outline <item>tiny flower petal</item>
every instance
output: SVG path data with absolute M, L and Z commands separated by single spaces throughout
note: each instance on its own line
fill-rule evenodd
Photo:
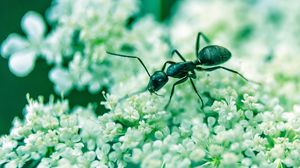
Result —
M 8 56 L 25 48 L 29 45 L 27 41 L 24 38 L 17 34 L 12 34 L 8 36 L 6 40 L 2 43 L 1 48 L 1 55 L 6 58 Z
M 45 24 L 41 15 L 35 12 L 29 11 L 31 12 L 26 13 L 22 20 L 21 24 L 23 31 L 27 33 L 29 39 L 30 38 L 31 38 L 35 40 L 41 39 L 44 34 L 45 34 L 46 28 Z
M 35 65 L 35 53 L 32 51 L 24 51 L 22 52 L 18 52 L 12 55 L 10 59 L 9 60 L 9 65 L 10 71 L 16 75 L 16 76 L 23 77 L 29 74 L 33 69 Z
M 73 84 L 72 81 L 71 77 L 67 70 L 65 70 L 59 67 L 52 69 L 49 74 L 49 79 L 55 83 L 57 88 L 54 88 L 58 91 L 61 91 L 65 93 L 67 93 L 71 88 Z

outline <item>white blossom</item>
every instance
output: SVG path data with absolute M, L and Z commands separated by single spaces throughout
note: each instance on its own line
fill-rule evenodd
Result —
M 11 34 L 3 43 L 1 48 L 1 52 L 4 57 L 10 57 L 9 62 L 9 68 L 15 75 L 20 76 L 25 76 L 29 74 L 33 70 L 37 56 L 42 53 L 42 49 L 44 44 L 43 40 L 46 32 L 45 24 L 42 17 L 38 13 L 30 11 L 22 19 L 21 25 L 22 29 L 25 33 L 27 35 L 27 39 L 24 38 L 17 34 Z
M 15 55 L 28 56 L 28 51 L 41 54 L 47 62 L 54 65 L 49 74 L 49 78 L 54 82 L 56 91 L 68 92 L 75 88 L 79 90 L 88 88 L 91 93 L 98 93 L 102 86 L 109 85 L 109 93 L 104 93 L 106 100 L 102 103 L 108 110 L 97 116 L 95 105 L 70 107 L 67 99 L 56 101 L 51 96 L 47 103 L 41 96 L 36 101 L 28 97 L 28 104 L 25 108 L 24 119 L 15 119 L 10 133 L 0 137 L 0 165 L 6 167 L 21 167 L 30 164 L 39 167 L 150 167 L 166 168 L 181 167 L 300 167 L 300 132 L 299 77 L 298 58 L 292 55 L 299 51 L 297 35 L 300 31 L 293 26 L 299 4 L 289 1 L 288 5 L 271 0 L 262 2 L 238 1 L 200 1 L 192 0 L 180 1 L 169 24 L 164 27 L 149 17 L 142 17 L 127 29 L 127 19 L 138 11 L 138 0 L 128 0 L 113 1 L 105 0 L 55 0 L 47 15 L 47 19 L 54 29 L 46 36 L 41 17 L 34 13 L 27 14 L 22 21 L 22 26 L 28 37 L 26 39 L 18 35 L 11 35 L 2 45 L 2 54 L 13 62 Z M 198 31 L 206 31 L 213 44 L 221 44 L 229 47 L 234 57 L 225 66 L 237 70 L 249 78 L 262 83 L 258 84 L 242 79 L 237 75 L 225 71 L 199 72 L 194 82 L 204 101 L 203 110 L 197 96 L 187 83 L 177 86 L 169 108 L 163 108 L 168 100 L 173 81 L 172 79 L 159 93 L 163 96 L 152 95 L 147 92 L 131 95 L 147 86 L 149 78 L 138 61 L 106 55 L 106 51 L 135 55 L 142 58 L 151 73 L 160 69 L 166 59 L 178 61 L 167 56 L 168 44 L 161 38 L 169 33 L 172 44 L 190 60 L 195 60 L 194 42 Z M 32 68 L 24 70 L 21 63 L 12 66 L 18 68 L 20 77 L 28 74 Z M 33 67 L 36 55 L 29 53 L 32 58 L 23 62 L 29 67 Z M 274 48 L 274 58 L 262 59 L 270 48 Z M 294 32 L 292 36 L 283 31 L 283 27 Z M 201 40 L 201 48 L 206 45 Z M 36 47 L 33 42 L 40 41 Z M 243 32 L 250 35 L 240 36 Z M 283 40 L 286 34 L 289 40 Z M 286 16 L 286 20 L 279 19 Z

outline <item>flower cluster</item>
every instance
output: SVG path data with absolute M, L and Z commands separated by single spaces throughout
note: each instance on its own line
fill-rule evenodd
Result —
M 270 97 L 263 87 L 247 83 L 227 75 L 232 80 L 223 80 L 220 86 L 220 81 L 213 79 L 200 80 L 199 85 L 209 82 L 209 86 L 203 90 L 210 89 L 211 97 L 205 101 L 208 105 L 202 110 L 199 103 L 191 101 L 186 95 L 180 95 L 187 99 L 178 100 L 178 105 L 173 105 L 168 112 L 163 109 L 164 99 L 146 93 L 130 97 L 122 103 L 115 104 L 114 96 L 108 94 L 105 106 L 112 110 L 103 115 L 96 117 L 92 106 L 69 109 L 67 100 L 55 102 L 51 97 L 49 103 L 45 104 L 42 99 L 36 101 L 29 99 L 29 104 L 26 108 L 24 121 L 16 119 L 10 135 L 1 137 L 0 146 L 0 163 L 9 166 L 39 165 L 38 167 L 60 166 L 97 167 L 124 167 L 132 165 L 140 165 L 144 167 L 187 167 L 191 166 L 222 167 L 274 167 L 279 165 L 292 166 L 299 166 L 300 148 L 299 133 L 300 135 L 299 124 L 300 109 L 298 105 L 291 111 L 284 111 L 278 100 Z
M 103 86 L 107 86 L 112 83 L 119 83 L 125 80 L 129 76 L 136 74 L 137 69 L 128 70 L 127 75 L 121 77 L 110 72 L 113 68 L 122 73 L 125 67 L 138 67 L 137 62 L 131 60 L 124 64 L 123 60 L 118 58 L 109 58 L 105 51 L 117 52 L 118 53 L 123 52 L 132 54 L 136 54 L 147 59 L 154 60 L 153 56 L 160 55 L 165 56 L 168 48 L 166 43 L 161 40 L 163 36 L 163 27 L 157 24 L 150 16 L 131 23 L 129 19 L 138 13 L 138 0 L 122 0 L 117 2 L 106 0 L 78 0 L 74 1 L 64 0 L 55 0 L 47 14 L 47 18 L 52 27 L 51 31 L 46 35 L 45 21 L 44 23 L 42 16 L 34 12 L 28 12 L 22 19 L 22 28 L 27 35 L 27 38 L 14 34 L 10 35 L 3 43 L 1 52 L 4 57 L 9 57 L 9 66 L 12 72 L 19 76 L 26 76 L 33 70 L 36 58 L 40 57 L 44 59 L 50 64 L 54 65 L 49 74 L 49 78 L 55 85 L 55 89 L 58 93 L 62 92 L 67 93 L 74 88 L 81 90 L 86 88 L 92 93 L 99 93 Z
M 286 32 L 280 30 L 274 34 L 271 30 L 280 25 L 297 32 L 297 27 L 292 27 L 295 16 L 286 11 L 299 12 L 290 0 L 290 5 L 274 4 L 272 0 L 264 2 L 236 1 L 200 1 L 192 0 L 179 2 L 177 6 L 178 12 L 174 15 L 169 29 L 173 45 L 189 59 L 195 60 L 194 42 L 196 34 L 200 30 L 207 32 L 213 43 L 229 46 L 233 54 L 233 58 L 226 66 L 240 71 L 249 78 L 260 82 L 260 84 L 244 80 L 235 74 L 224 71 L 204 72 L 197 73 L 197 78 L 194 82 L 204 101 L 204 109 L 188 82 L 177 86 L 174 96 L 168 109 L 164 109 L 172 84 L 172 80 L 160 91 L 161 97 L 144 92 L 122 99 L 122 97 L 146 87 L 148 77 L 137 61 L 107 57 L 105 50 L 114 51 L 119 50 L 128 53 L 139 53 L 150 70 L 161 68 L 167 57 L 162 57 L 168 50 L 167 44 L 162 38 L 166 29 L 148 17 L 142 18 L 128 28 L 127 19 L 137 10 L 137 6 L 130 6 L 128 2 L 137 2 L 132 0 L 121 0 L 120 6 L 113 1 L 97 0 L 77 1 L 60 0 L 55 3 L 48 14 L 48 20 L 57 26 L 46 38 L 42 38 L 45 31 L 40 16 L 32 12 L 26 15 L 22 25 L 29 36 L 28 41 L 15 34 L 7 40 L 2 47 L 2 54 L 10 55 L 11 69 L 24 75 L 31 70 L 31 66 L 25 70 L 18 60 L 18 53 L 20 57 L 31 55 L 26 51 L 33 51 L 55 65 L 49 76 L 60 90 L 68 90 L 75 87 L 89 86 L 98 91 L 105 79 L 112 91 L 105 95 L 106 101 L 101 103 L 110 111 L 97 116 L 93 106 L 69 108 L 68 100 L 54 101 L 52 97 L 47 104 L 41 98 L 36 101 L 28 98 L 29 103 L 24 111 L 24 120 L 16 119 L 9 135 L 5 135 L 0 138 L 0 164 L 9 167 L 33 166 L 38 167 L 149 167 L 157 168 L 190 167 L 300 167 L 300 103 L 299 90 L 300 72 L 297 66 L 299 59 L 293 55 L 300 47 L 285 48 L 298 40 L 290 35 L 287 41 L 278 40 L 284 47 L 271 44 L 273 38 L 282 38 Z M 261 14 L 260 19 L 247 15 L 245 11 Z M 38 25 L 36 31 L 24 25 Z M 36 38 L 31 37 L 31 31 L 39 32 Z M 64 67 L 65 59 L 70 59 L 68 66 Z M 225 6 L 228 15 L 221 14 Z M 103 11 L 98 12 L 98 6 L 102 7 Z M 246 54 L 237 57 L 237 52 Z M 83 16 L 84 20 L 78 20 L 79 16 Z M 272 10 L 266 12 L 265 6 Z M 58 38 L 63 42 L 56 44 Z M 266 51 L 272 51 L 268 56 Z M 267 27 L 262 26 L 266 21 Z M 270 28 L 269 32 L 264 29 Z

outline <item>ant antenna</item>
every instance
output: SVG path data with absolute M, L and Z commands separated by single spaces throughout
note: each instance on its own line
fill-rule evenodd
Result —
M 128 98 L 133 96 L 147 91 L 147 88 L 143 88 L 143 89 L 137 91 L 129 94 L 127 94 L 119 99 L 118 101 L 121 102 Z
M 142 65 L 146 71 L 149 77 L 151 77 L 151 76 L 147 68 L 143 62 L 139 57 L 126 55 L 113 53 L 111 52 L 106 51 L 106 53 L 112 55 L 122 57 L 133 58 L 138 59 L 138 60 Z

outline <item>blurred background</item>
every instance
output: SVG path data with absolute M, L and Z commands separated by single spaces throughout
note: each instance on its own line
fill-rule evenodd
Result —
M 46 99 L 50 94 L 55 95 L 53 88 L 53 84 L 48 77 L 48 73 L 51 68 L 52 67 L 46 64 L 45 60 L 40 59 L 38 60 L 34 69 L 27 77 L 17 77 L 9 71 L 8 63 L 8 59 L 4 59 L 1 55 L 0 60 L 0 130 L 0 134 L 7 134 L 11 127 L 11 123 L 14 117 L 17 116 L 21 118 L 23 117 L 22 113 L 23 109 L 27 103 L 26 94 L 29 93 L 32 98 L 36 98 L 40 95 L 43 95 Z M 35 11 L 44 15 L 46 10 L 51 4 L 51 0 L 5 0 L 1 1 L 0 10 L 0 20 L 1 24 L 0 31 L 0 44 L 6 39 L 9 34 L 16 33 L 24 35 L 20 26 L 20 22 L 25 13 L 29 11 Z M 162 21 L 168 17 L 172 6 L 175 2 L 175 0 L 142 0 L 141 9 L 142 14 L 152 13 L 158 21 Z M 78 105 L 86 105 L 90 102 L 98 103 L 103 100 L 102 94 L 91 94 L 86 91 L 79 91 L 73 90 L 68 96 L 64 96 L 69 100 L 71 106 Z M 100 106 L 97 112 L 103 111 Z M 60 97 L 57 94 L 56 97 Z
M 247 72 L 248 77 L 254 79 L 260 75 L 264 81 L 269 81 L 268 88 L 281 88 L 274 91 L 270 91 L 274 98 L 279 98 L 280 102 L 285 105 L 285 109 L 291 109 L 295 103 L 299 103 L 300 95 L 298 94 L 300 87 L 298 55 L 300 51 L 300 38 L 298 37 L 300 32 L 300 2 L 289 0 L 285 1 L 269 0 L 262 1 L 252 0 L 239 0 L 235 1 L 223 0 L 150 0 L 141 0 L 140 7 L 140 15 L 151 14 L 158 21 L 165 24 L 168 29 L 168 35 L 172 43 L 172 47 L 176 48 L 189 58 L 195 55 L 189 51 L 194 51 L 194 42 L 186 42 L 194 38 L 199 31 L 203 31 L 215 44 L 227 46 L 233 54 L 235 60 L 231 62 L 231 67 L 238 69 L 241 67 L 241 73 Z M 4 134 L 8 133 L 12 121 L 15 116 L 22 118 L 22 111 L 27 103 L 26 94 L 29 93 L 31 97 L 35 99 L 40 95 L 46 98 L 50 95 L 55 95 L 53 83 L 50 81 L 48 76 L 49 70 L 53 68 L 47 64 L 44 59 L 39 59 L 33 71 L 28 76 L 20 78 L 9 71 L 8 60 L 0 56 L 0 110 L 1 114 L 0 121 L 0 134 Z M 1 23 L 0 32 L 0 44 L 6 39 L 9 34 L 14 33 L 25 35 L 21 29 L 20 22 L 25 13 L 29 11 L 36 11 L 44 16 L 47 9 L 51 6 L 52 0 L 3 0 L 0 9 L 0 19 Z M 79 91 L 74 89 L 65 98 L 69 100 L 71 107 L 77 105 L 86 106 L 88 103 L 92 102 L 98 105 L 104 100 L 101 93 L 95 94 L 91 94 L 87 90 Z M 100 106 L 95 110 L 99 114 L 106 110 Z M 260 74 L 271 77 L 267 79 Z M 242 65 L 243 61 L 247 63 Z M 59 98 L 60 94 L 55 96 Z M 48 25 L 48 32 L 50 28 Z

